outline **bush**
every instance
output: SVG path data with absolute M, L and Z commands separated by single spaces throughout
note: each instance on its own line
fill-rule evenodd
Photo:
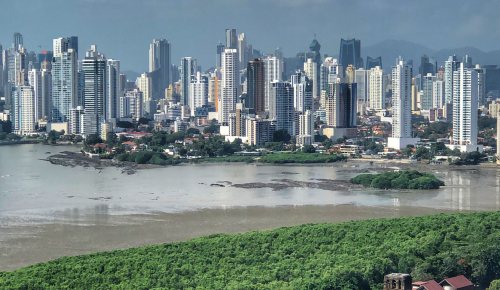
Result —
M 444 182 L 438 179 L 434 175 L 427 173 L 422 173 L 415 170 L 408 170 L 410 171 L 388 172 L 377 174 L 361 174 L 351 179 L 351 183 L 356 184 L 360 184 L 366 187 L 371 187 L 381 189 L 438 189 L 439 187 L 444 185 Z

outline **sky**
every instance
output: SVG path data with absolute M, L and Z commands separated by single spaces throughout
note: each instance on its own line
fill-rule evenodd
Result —
M 0 43 L 5 47 L 11 46 L 13 32 L 23 33 L 25 46 L 30 50 L 52 49 L 52 38 L 75 35 L 79 37 L 80 58 L 92 43 L 108 57 L 121 60 L 122 70 L 146 71 L 148 66 L 148 52 L 149 44 L 153 38 L 167 38 L 172 46 L 172 63 L 180 63 L 180 58 L 186 56 L 195 57 L 205 70 L 215 63 L 216 46 L 219 41 L 224 42 L 224 29 L 236 28 L 238 33 L 243 32 L 253 47 L 265 52 L 272 52 L 277 47 L 281 47 L 287 56 L 307 49 L 315 34 L 322 47 L 320 52 L 335 56 L 338 52 L 340 38 L 361 38 L 362 46 L 371 45 L 387 39 L 393 39 L 411 41 L 435 49 L 473 46 L 486 51 L 500 49 L 500 17 L 496 17 L 500 9 L 500 1 L 492 0 L 421 0 L 415 1 L 393 0 L 88 0 L 0 0 Z

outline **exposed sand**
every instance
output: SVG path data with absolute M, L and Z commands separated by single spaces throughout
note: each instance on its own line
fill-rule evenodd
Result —
M 4 229 L 5 236 L 0 240 L 0 271 L 6 271 L 64 256 L 77 255 L 115 249 L 121 249 L 146 245 L 182 241 L 201 236 L 218 233 L 232 233 L 256 230 L 264 230 L 307 223 L 336 222 L 374 218 L 425 215 L 452 211 L 427 208 L 407 207 L 363 207 L 351 205 L 323 206 L 249 207 L 222 209 L 211 209 L 173 214 L 162 213 L 147 215 L 134 215 L 114 216 L 106 215 L 89 217 L 88 221 L 80 221 L 80 225 L 75 223 L 66 224 L 58 223 L 34 226 L 20 226 Z

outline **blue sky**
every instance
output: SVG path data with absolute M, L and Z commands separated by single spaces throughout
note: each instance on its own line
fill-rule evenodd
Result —
M 109 58 L 121 59 L 123 70 L 143 71 L 147 69 L 148 45 L 152 38 L 165 37 L 172 43 L 172 62 L 179 63 L 182 56 L 194 56 L 205 69 L 215 62 L 215 48 L 218 41 L 224 41 L 224 28 L 233 27 L 245 34 L 254 47 L 266 51 L 271 51 L 278 46 L 282 47 L 286 55 L 292 55 L 307 48 L 315 33 L 322 46 L 322 53 L 337 54 L 340 37 L 348 38 L 355 37 L 362 40 L 362 46 L 373 44 L 386 39 L 398 39 L 412 41 L 434 49 L 473 46 L 487 51 L 500 48 L 500 19 L 496 16 L 500 8 L 500 1 L 488 0 L 467 1 L 463 0 L 424 0 L 414 1 L 392 0 L 353 0 L 349 1 L 331 0 L 107 0 L 2 0 L 0 15 L 0 43 L 10 47 L 13 33 L 17 31 L 23 33 L 25 44 L 29 49 L 39 50 L 38 45 L 45 49 L 51 49 L 52 39 L 59 36 L 78 35 L 81 53 L 93 43 Z

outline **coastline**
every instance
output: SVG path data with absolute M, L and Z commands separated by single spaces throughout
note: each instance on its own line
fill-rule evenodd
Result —
M 16 226 L 3 229 L 6 233 L 0 243 L 0 251 L 2 255 L 0 262 L 0 271 L 11 271 L 26 266 L 66 256 L 72 256 L 110 250 L 173 242 L 184 241 L 194 238 L 219 233 L 236 233 L 259 230 L 264 230 L 310 223 L 337 223 L 356 220 L 410 216 L 418 216 L 442 213 L 459 212 L 455 210 L 405 206 L 401 207 L 382 207 L 360 206 L 352 204 L 315 206 L 311 205 L 266 207 L 261 206 L 208 209 L 175 213 L 161 213 L 125 215 L 107 215 L 82 217 L 80 223 L 55 222 L 36 226 Z

